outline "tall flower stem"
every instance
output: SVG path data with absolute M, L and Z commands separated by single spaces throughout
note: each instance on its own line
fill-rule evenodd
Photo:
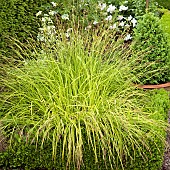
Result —
M 146 13 L 148 11 L 149 5 L 149 0 L 146 0 Z

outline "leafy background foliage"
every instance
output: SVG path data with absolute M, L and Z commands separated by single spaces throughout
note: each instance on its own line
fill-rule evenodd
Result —
M 17 37 L 21 42 L 25 42 L 28 38 L 32 36 L 36 37 L 36 36 L 38 29 L 38 23 L 35 14 L 40 10 L 43 3 L 47 3 L 50 1 L 48 0 L 35 0 L 37 1 L 31 0 L 7 0 L 9 1 L 0 0 L 0 49 L 1 53 L 5 56 L 9 56 L 12 54 L 10 46 L 12 46 L 12 45 L 8 38 L 14 37 L 16 38 Z
M 170 10 L 170 1 L 168 0 L 156 0 L 159 4 L 159 5 L 164 7 L 165 8 Z
M 141 62 L 140 60 L 138 64 L 144 64 L 143 68 L 141 68 L 141 70 L 138 70 L 136 74 L 141 71 L 144 75 L 140 77 L 140 81 L 144 83 L 145 84 L 155 84 L 159 83 L 168 82 L 170 79 L 170 65 L 169 48 L 167 42 L 167 38 L 166 38 L 162 29 L 161 26 L 159 19 L 152 14 L 153 13 L 148 13 L 143 16 L 141 20 L 138 21 L 138 25 L 136 29 L 134 29 L 134 41 L 132 44 L 132 49 L 134 49 L 134 54 L 136 50 L 137 52 L 143 51 L 144 54 L 141 54 Z M 147 68 L 146 70 L 144 69 Z

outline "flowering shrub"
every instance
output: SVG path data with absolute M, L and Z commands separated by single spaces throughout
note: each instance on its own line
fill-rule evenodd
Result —
M 95 30 L 100 27 L 107 30 L 112 30 L 114 29 L 119 35 L 123 33 L 124 35 L 124 40 L 127 41 L 131 39 L 132 39 L 132 29 L 136 26 L 137 22 L 137 21 L 134 17 L 134 15 L 130 15 L 128 9 L 129 9 L 127 0 L 126 2 L 125 0 L 121 5 L 114 5 L 110 3 L 98 2 L 99 3 L 89 2 L 85 2 L 85 1 L 78 4 L 77 3 L 76 9 L 72 8 L 72 10 L 67 10 L 67 13 L 65 9 L 59 11 L 58 9 L 60 8 L 61 4 L 59 4 L 55 2 L 51 2 L 50 7 L 49 5 L 45 12 L 39 11 L 36 15 L 37 17 L 41 17 L 42 27 L 43 28 L 39 28 L 40 31 L 37 37 L 39 41 L 47 42 L 47 38 L 49 42 L 53 42 L 57 35 L 56 34 L 55 27 L 56 29 L 57 30 L 62 29 L 60 28 L 65 29 L 66 37 L 69 38 L 70 34 L 70 29 L 71 31 L 74 23 L 74 25 L 79 25 L 79 29 L 80 28 L 86 31 L 91 30 Z M 76 4 L 72 4 L 72 7 L 74 6 Z
M 134 14 L 135 17 L 139 18 L 145 14 L 146 12 L 146 0 L 130 0 L 128 1 L 131 13 Z M 149 0 L 149 12 L 156 13 L 157 11 L 158 3 L 154 0 Z

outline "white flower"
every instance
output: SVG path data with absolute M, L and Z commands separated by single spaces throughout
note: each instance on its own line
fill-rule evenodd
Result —
M 121 20 L 125 18 L 121 15 L 120 14 L 117 18 L 117 20 Z
M 115 11 L 116 10 L 116 6 L 112 6 L 112 4 L 108 6 L 110 7 L 107 9 L 108 10 L 106 11 L 111 13 Z
M 131 35 L 129 34 L 128 33 L 124 39 L 126 41 L 130 40 L 131 39 L 132 39 Z
M 47 26 L 46 28 L 47 34 L 52 34 L 52 30 L 51 26 Z
M 103 3 L 99 3 L 99 6 L 101 10 L 104 10 L 106 7 L 106 3 L 101 4 Z
M 46 22 L 46 18 L 44 17 L 43 16 L 41 20 L 43 21 L 41 22 Z
M 127 7 L 123 5 L 122 4 L 119 8 L 119 11 L 124 11 L 128 10 L 128 7 Z
M 128 17 L 128 21 L 132 20 L 133 17 L 131 15 Z
M 50 30 L 54 30 L 55 28 L 55 26 L 53 25 L 49 26 L 47 26 L 47 29 Z
M 94 26 L 95 25 L 99 23 L 96 21 L 93 22 Z
M 119 23 L 119 26 L 123 27 L 124 26 L 124 22 L 123 21 Z
M 69 20 L 69 15 L 68 14 L 64 14 L 60 17 L 64 20 Z
M 37 38 L 38 41 L 45 41 L 45 38 L 42 34 L 38 33 Z
M 49 15 L 48 14 L 44 14 L 44 17 L 48 17 Z
M 131 21 L 133 25 L 133 27 L 135 27 L 137 23 L 137 21 L 134 17 Z
M 68 38 L 70 37 L 70 33 L 66 32 L 68 33 L 65 33 L 67 39 Z
M 104 19 L 108 21 L 112 20 L 112 16 L 110 14 L 108 17 L 107 15 L 107 18 Z
M 44 22 L 51 22 L 52 24 L 52 21 L 50 17 L 42 17 L 41 21 Z
M 93 28 L 91 27 L 93 26 L 89 25 L 84 29 L 87 30 Z
M 126 24 L 125 27 L 130 27 L 130 25 L 128 24 Z
M 52 7 L 56 7 L 57 4 L 55 2 L 51 2 L 51 4 L 54 6 Z
M 113 29 L 117 28 L 117 27 L 116 23 L 114 24 L 113 25 L 109 27 L 109 29 Z
M 38 28 L 41 34 L 42 32 L 43 34 L 44 28 Z
M 49 15 L 53 16 L 58 12 L 54 11 L 51 11 L 50 10 Z
M 42 11 L 40 11 L 36 13 L 36 17 L 40 16 L 42 13 Z
M 67 31 L 67 33 L 73 30 L 72 28 L 68 28 Z

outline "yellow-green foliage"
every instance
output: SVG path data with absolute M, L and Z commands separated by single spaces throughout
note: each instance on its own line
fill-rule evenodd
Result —
M 51 142 L 45 143 L 44 149 L 40 148 L 40 145 L 36 146 L 35 144 L 29 145 L 16 139 L 14 141 L 12 150 L 9 148 L 6 152 L 0 153 L 0 167 L 5 169 L 9 168 L 21 167 L 26 170 L 43 168 L 51 170 L 53 168 L 61 170 L 65 170 L 66 160 L 62 161 L 60 157 L 60 149 L 58 150 L 57 155 L 57 161 L 53 162 L 51 159 L 52 155 L 51 154 L 52 150 L 51 146 Z M 158 137 L 154 137 L 154 140 L 150 141 L 150 151 L 144 151 L 148 159 L 144 161 L 137 152 L 134 161 L 129 158 L 125 164 L 125 170 L 142 170 L 140 169 L 149 170 L 158 170 L 161 166 L 163 157 L 164 147 L 161 141 Z M 152 119 L 159 120 L 163 120 L 167 119 L 168 99 L 168 94 L 163 90 L 157 90 L 153 91 L 146 91 L 148 97 L 145 101 L 145 106 L 144 111 L 151 111 L 155 112 Z M 81 166 L 81 170 L 101 170 L 106 169 L 104 160 L 103 162 L 101 156 L 98 163 L 94 165 L 94 155 L 90 149 L 88 144 L 85 142 L 84 150 L 85 152 L 83 157 L 84 159 L 83 166 Z M 164 130 L 161 130 L 161 134 L 164 136 L 166 135 Z M 70 170 L 77 170 L 73 165 L 70 168 Z M 158 148 L 155 148 L 154 142 L 156 142 Z M 108 163 L 108 160 L 105 162 Z M 121 170 L 121 168 L 117 170 Z
M 131 63 L 135 62 L 128 57 L 130 52 L 115 43 L 121 43 L 110 38 L 110 33 L 102 30 L 91 37 L 90 35 L 82 38 L 77 32 L 71 34 L 69 41 L 63 37 L 54 44 L 46 48 L 50 44 L 45 44 L 43 51 L 37 48 L 34 52 L 36 59 L 28 59 L 20 62 L 20 66 L 4 67 L 7 76 L 3 78 L 1 83 L 5 90 L 0 94 L 1 104 L 0 111 L 1 125 L 0 129 L 10 138 L 12 143 L 16 141 L 21 142 L 27 140 L 28 143 L 36 144 L 45 148 L 46 152 L 59 164 L 65 162 L 64 167 L 71 165 L 78 166 L 74 170 L 84 166 L 86 170 L 90 169 L 95 170 L 100 168 L 105 169 L 107 167 L 101 167 L 100 164 L 105 165 L 110 169 L 139 169 L 146 169 L 155 170 L 161 163 L 165 137 L 164 133 L 167 127 L 164 117 L 159 117 L 160 112 L 156 112 L 154 107 L 147 106 L 152 99 L 142 91 L 131 85 L 136 78 L 131 73 Z M 35 153 L 24 147 L 19 145 L 15 154 L 19 159 L 14 162 L 16 166 L 26 166 L 26 162 L 31 163 L 30 158 L 27 162 L 29 154 L 39 156 L 39 153 Z M 1 154 L 0 160 L 4 159 L 5 163 L 0 161 L 3 166 L 7 165 L 8 158 Z M 64 170 L 67 168 L 57 168 L 56 169 Z M 8 165 L 14 165 L 8 161 Z M 23 151 L 28 152 L 27 156 Z M 95 168 L 95 163 L 99 167 Z M 46 147 L 47 142 L 50 146 Z M 153 159 L 149 157 L 153 155 Z M 32 169 L 30 164 L 29 169 Z M 39 163 L 36 168 L 40 166 Z
M 164 31 L 167 37 L 168 44 L 170 47 L 170 11 L 168 10 L 164 10 L 164 15 L 162 16 L 161 21 L 162 28 Z

